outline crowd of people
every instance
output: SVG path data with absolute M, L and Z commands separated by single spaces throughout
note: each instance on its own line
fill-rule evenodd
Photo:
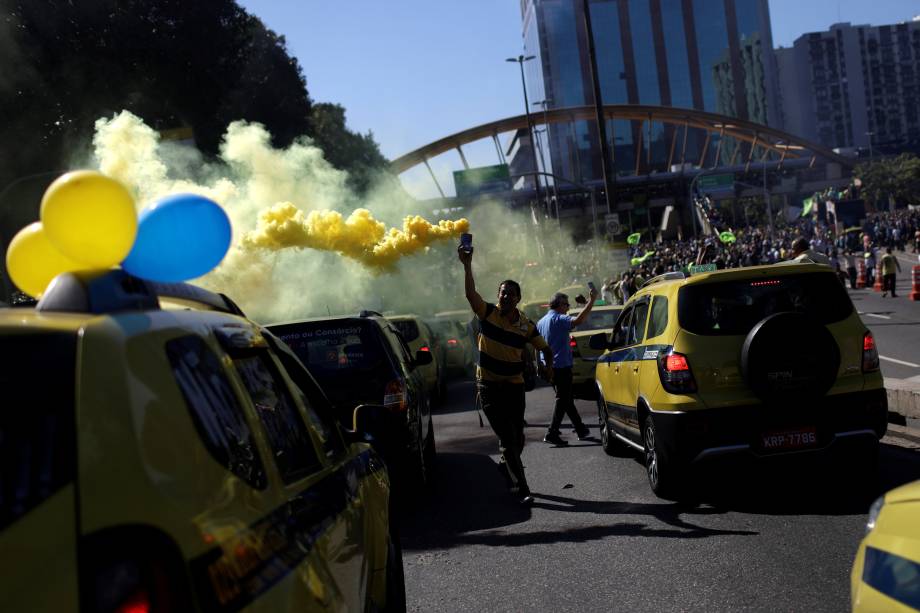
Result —
M 858 260 L 862 258 L 866 272 L 866 285 L 874 285 L 876 274 L 882 274 L 880 268 L 886 250 L 920 253 L 920 210 L 902 210 L 870 214 L 862 225 L 837 232 L 829 225 L 806 218 L 773 227 L 773 231 L 762 227 L 748 227 L 731 230 L 731 240 L 724 242 L 716 235 L 677 240 L 638 243 L 629 248 L 629 258 L 642 258 L 639 265 L 604 280 L 601 290 L 604 300 L 616 304 L 624 303 L 646 279 L 672 271 L 687 272 L 690 266 L 701 264 L 714 264 L 720 269 L 772 264 L 792 259 L 800 254 L 793 249 L 796 239 L 805 239 L 811 252 L 826 257 L 827 261 L 851 287 L 856 288 Z

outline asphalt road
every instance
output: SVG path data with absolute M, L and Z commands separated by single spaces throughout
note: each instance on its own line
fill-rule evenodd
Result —
M 908 380 L 916 376 L 920 382 L 920 301 L 912 301 L 908 299 L 911 287 L 911 267 L 918 263 L 917 254 L 897 253 L 902 271 L 898 276 L 896 288 L 898 293 L 898 298 L 882 298 L 881 294 L 870 290 L 850 290 L 850 295 L 863 321 L 874 334 L 881 359 L 881 369 L 885 376 Z
M 409 611 L 843 611 L 849 609 L 849 572 L 871 501 L 884 490 L 920 478 L 920 443 L 883 441 L 878 481 L 871 489 L 855 489 L 844 470 L 832 465 L 803 465 L 745 468 L 721 465 L 697 481 L 700 503 L 679 504 L 656 498 L 650 490 L 637 455 L 605 456 L 598 439 L 580 442 L 566 430 L 571 446 L 559 449 L 541 442 L 552 410 L 552 390 L 544 387 L 528 394 L 525 463 L 536 501 L 531 509 L 519 507 L 510 499 L 496 470 L 497 444 L 487 422 L 483 429 L 472 406 L 472 383 L 455 381 L 449 388 L 450 401 L 435 413 L 438 453 L 438 481 L 434 488 L 403 513 L 401 524 Z M 579 411 L 597 436 L 597 421 L 593 403 L 578 401 Z

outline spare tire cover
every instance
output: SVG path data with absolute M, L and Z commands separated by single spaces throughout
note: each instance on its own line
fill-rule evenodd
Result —
M 773 400 L 821 397 L 828 391 L 835 381 L 840 363 L 840 351 L 835 339 L 826 326 L 799 313 L 784 312 L 771 315 L 758 322 L 748 334 L 742 347 L 741 370 L 746 383 L 757 396 L 766 400 Z

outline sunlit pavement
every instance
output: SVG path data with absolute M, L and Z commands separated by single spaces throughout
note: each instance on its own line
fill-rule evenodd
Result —
M 870 329 L 875 337 L 881 359 L 881 368 L 884 376 L 902 379 L 920 378 L 920 301 L 912 301 L 908 299 L 911 289 L 911 267 L 918 263 L 916 254 L 896 252 L 901 265 L 901 272 L 897 278 L 897 298 L 883 297 L 871 288 L 848 291 L 863 321 Z
M 855 491 L 846 474 L 832 466 L 796 468 L 792 470 L 714 468 L 700 482 L 701 504 L 680 505 L 656 498 L 649 489 L 644 470 L 634 454 L 611 458 L 603 453 L 597 440 L 579 442 L 564 428 L 570 447 L 556 448 L 541 442 L 551 413 L 552 390 L 544 387 L 528 394 L 525 464 L 537 502 L 530 510 L 515 505 L 504 490 L 496 468 L 497 446 L 487 423 L 482 429 L 472 404 L 472 384 L 458 381 L 450 386 L 450 402 L 434 414 L 438 441 L 438 483 L 432 492 L 403 513 L 402 528 L 409 611 L 663 611 L 786 610 L 841 611 L 849 608 L 848 575 L 857 544 L 863 533 L 866 510 L 876 494 L 920 477 L 920 453 L 909 439 L 887 438 L 883 444 L 878 483 L 871 491 Z M 596 435 L 597 429 L 593 403 L 578 401 L 579 410 Z

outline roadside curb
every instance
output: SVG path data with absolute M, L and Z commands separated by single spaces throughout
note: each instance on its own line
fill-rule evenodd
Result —
M 893 413 L 902 418 L 901 425 L 906 424 L 908 419 L 913 420 L 920 420 L 920 382 L 909 381 L 901 379 L 889 378 L 885 377 L 884 384 L 888 399 L 888 407 L 889 413 Z M 890 416 L 889 421 L 893 421 Z

